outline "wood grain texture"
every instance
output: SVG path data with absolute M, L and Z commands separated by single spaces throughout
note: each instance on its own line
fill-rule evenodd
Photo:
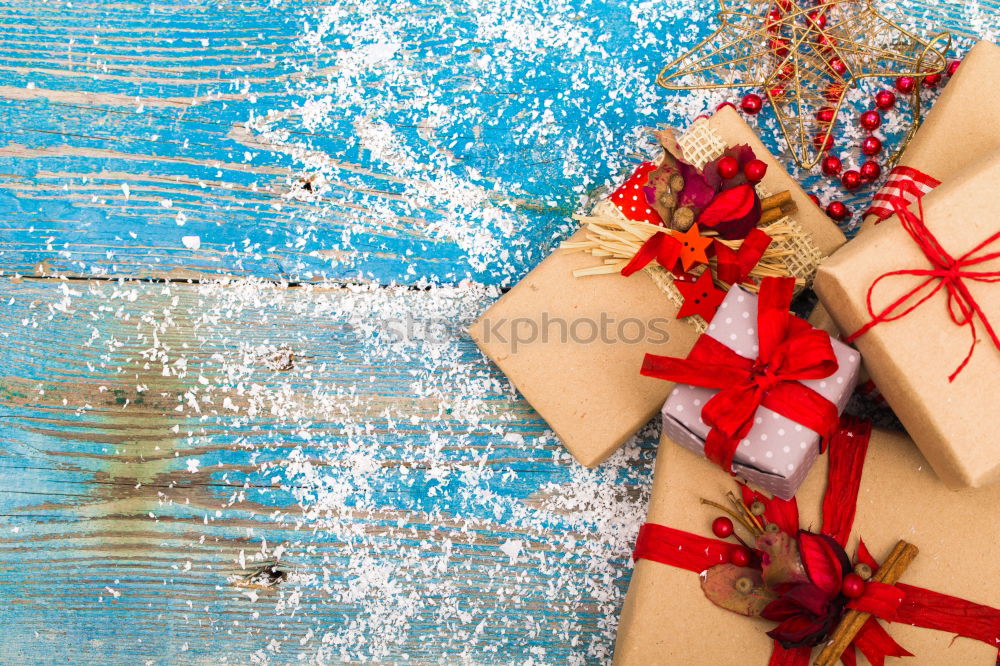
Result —
M 422 337 L 420 322 L 460 321 L 475 315 L 490 296 L 486 292 L 290 289 L 259 283 L 205 285 L 7 280 L 0 289 L 7 316 L 3 324 L 0 486 L 3 616 L 9 630 L 0 650 L 3 663 L 57 663 L 83 648 L 89 663 L 239 663 L 373 658 L 396 663 L 406 655 L 415 662 L 561 660 L 610 654 L 609 622 L 624 587 L 630 531 L 642 510 L 652 437 L 600 472 L 584 471 L 571 462 L 527 405 L 517 400 L 466 338 Z M 248 590 L 233 583 L 276 555 L 290 578 L 273 590 Z M 514 558 L 499 548 L 512 541 L 522 544 Z M 575 483 L 593 487 L 592 496 L 578 496 Z M 396 312 L 397 321 L 377 321 L 382 312 Z M 406 337 L 403 321 L 417 322 Z
M 223 274 L 303 280 L 420 281 L 512 283 L 534 265 L 569 228 L 567 217 L 581 202 L 634 162 L 641 127 L 659 123 L 684 125 L 693 115 L 733 95 L 688 96 L 647 86 L 669 51 L 691 45 L 712 27 L 713 6 L 666 3 L 637 10 L 619 0 L 571 6 L 558 1 L 456 5 L 443 12 L 420 0 L 386 7 L 293 0 L 248 2 L 76 3 L 65 7 L 41 0 L 0 3 L 0 114 L 5 122 L 0 143 L 0 269 L 8 273 L 143 276 Z M 906 2 L 910 22 L 921 27 L 939 25 L 966 36 L 989 27 L 996 1 L 949 2 Z M 762 135 L 773 137 L 773 123 L 762 116 Z M 184 235 L 201 239 L 197 250 L 184 246 Z

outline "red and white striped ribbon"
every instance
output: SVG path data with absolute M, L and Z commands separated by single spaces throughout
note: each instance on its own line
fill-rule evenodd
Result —
M 941 184 L 938 180 L 914 168 L 903 166 L 897 166 L 892 170 L 887 181 L 875 196 L 870 207 L 866 212 L 864 216 L 875 215 L 879 223 L 895 214 L 894 204 L 909 206 Z M 916 189 L 903 186 L 907 182 L 911 183 Z

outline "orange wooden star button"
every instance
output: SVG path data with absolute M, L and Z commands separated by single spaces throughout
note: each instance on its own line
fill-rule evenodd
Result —
M 701 236 L 697 224 L 694 224 L 688 231 L 682 232 L 674 230 L 673 235 L 681 244 L 680 257 L 684 271 L 688 271 L 693 266 L 699 263 L 708 265 L 709 261 L 706 251 L 712 244 L 713 239 Z

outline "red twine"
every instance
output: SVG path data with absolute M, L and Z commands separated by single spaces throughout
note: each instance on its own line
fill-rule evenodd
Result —
M 965 358 L 949 378 L 950 383 L 962 372 L 972 358 L 977 340 L 975 319 L 978 317 L 996 348 L 1000 351 L 1000 339 L 968 287 L 966 281 L 1000 282 L 1000 269 L 991 271 L 971 270 L 975 266 L 1000 258 L 1000 251 L 978 254 L 1000 239 L 1000 232 L 995 233 L 958 258 L 950 255 L 925 225 L 922 199 L 917 198 L 918 213 L 914 214 L 899 202 L 892 202 L 901 224 L 921 250 L 933 267 L 929 269 L 907 269 L 888 272 L 877 278 L 868 289 L 866 303 L 871 321 L 847 338 L 846 342 L 852 342 L 878 324 L 903 318 L 943 289 L 947 291 L 947 301 L 950 318 L 957 326 L 968 326 L 972 337 L 971 345 Z M 926 278 L 919 285 L 908 291 L 879 313 L 875 313 L 872 303 L 873 294 L 879 283 L 888 278 L 903 275 Z

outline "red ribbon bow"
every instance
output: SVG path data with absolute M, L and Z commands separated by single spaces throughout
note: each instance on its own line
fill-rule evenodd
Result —
M 705 443 L 705 456 L 727 471 L 732 471 L 733 458 L 739 443 L 751 430 L 757 408 L 764 406 L 826 437 L 836 428 L 838 421 L 837 407 L 817 392 L 801 384 L 800 380 L 821 379 L 836 373 L 838 365 L 828 334 L 791 315 L 789 309 L 795 282 L 790 278 L 765 278 L 761 283 L 758 304 L 759 356 L 753 360 L 743 357 L 708 335 L 701 336 L 687 359 L 646 355 L 640 374 L 670 381 L 719 390 L 703 407 L 702 419 L 711 429 Z
M 918 214 L 911 212 L 904 203 L 894 201 L 893 206 L 902 225 L 932 265 L 931 269 L 907 269 L 888 272 L 877 278 L 868 289 L 866 303 L 871 321 L 845 340 L 852 342 L 880 323 L 897 320 L 909 314 L 942 289 L 946 289 L 949 315 L 956 325 L 969 327 L 973 341 L 964 360 L 948 378 L 953 382 L 970 361 L 975 350 L 977 340 L 975 318 L 979 318 L 996 348 L 1000 351 L 1000 339 L 979 304 L 970 291 L 966 281 L 1000 282 L 1000 270 L 988 271 L 970 270 L 975 266 L 1000 258 L 1000 251 L 979 254 L 988 246 L 1000 240 L 1000 232 L 995 233 L 956 259 L 950 255 L 926 226 L 922 200 L 916 187 L 906 182 L 904 189 L 913 190 L 918 197 Z M 881 281 L 900 274 L 927 278 L 904 294 L 879 313 L 875 313 L 872 303 L 873 292 Z

